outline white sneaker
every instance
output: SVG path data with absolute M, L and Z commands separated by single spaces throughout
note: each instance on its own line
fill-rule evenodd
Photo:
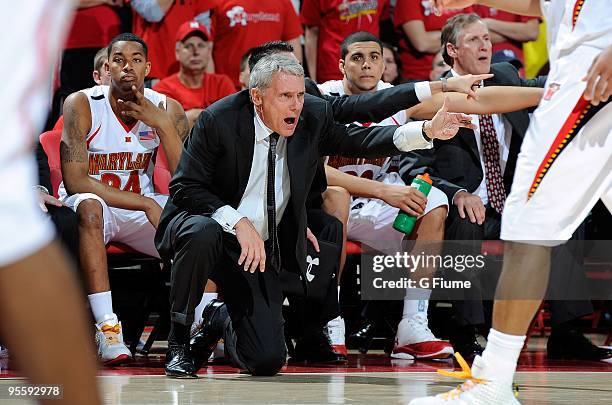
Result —
M 451 344 L 435 337 L 428 326 L 428 320 L 426 314 L 418 313 L 410 317 L 402 319 L 399 323 L 394 346 L 391 357 L 401 359 L 445 359 L 451 357 L 454 352 Z
M 326 327 L 326 333 L 330 340 L 332 347 L 337 354 L 341 354 L 347 357 L 347 351 L 345 341 L 345 324 L 344 319 L 340 316 L 339 316 L 329 321 Z
M 116 365 L 125 362 L 131 358 L 131 353 L 130 351 L 123 342 L 122 327 L 116 315 L 106 315 L 106 319 L 96 325 L 96 343 L 98 347 L 98 358 L 106 365 Z
M 504 379 L 495 376 L 495 370 L 487 369 L 487 365 L 483 359 L 479 356 L 475 357 L 471 370 L 463 358 L 458 353 L 454 355 L 462 368 L 462 372 L 447 372 L 439 369 L 438 373 L 448 376 L 462 378 L 467 380 L 463 384 L 452 390 L 434 397 L 425 397 L 412 400 L 409 405 L 496 405 L 520 405 L 513 391 L 512 383 L 512 379 Z

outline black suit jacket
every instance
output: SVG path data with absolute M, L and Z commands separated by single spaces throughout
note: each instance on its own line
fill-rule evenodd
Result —
M 165 247 L 163 235 L 168 226 L 178 213 L 185 212 L 209 216 L 225 204 L 237 208 L 245 190 L 249 178 L 254 148 L 254 108 L 246 90 L 222 99 L 202 112 L 185 142 L 185 147 L 178 166 L 170 184 L 170 198 L 162 213 L 156 237 L 157 246 L 162 256 L 168 258 L 172 254 L 170 245 Z M 305 271 L 306 259 L 306 230 L 307 222 L 305 201 L 315 174 L 318 158 L 322 155 L 338 155 L 368 157 L 380 157 L 400 153 L 392 141 L 396 126 L 366 128 L 336 124 L 328 102 L 306 94 L 303 109 L 294 133 L 287 141 L 287 159 L 291 196 L 281 222 L 281 249 L 284 264 L 294 262 L 287 256 L 289 248 L 294 251 L 295 262 L 301 271 Z
M 435 186 L 442 190 L 447 196 L 450 203 L 458 190 L 465 189 L 471 193 L 475 191 L 484 177 L 474 131 L 462 127 L 454 138 L 446 141 L 434 140 L 434 149 L 401 154 L 400 173 L 404 181 L 409 185 L 413 177 L 426 171 L 430 173 Z M 529 124 L 529 109 L 503 114 L 512 128 L 512 133 L 509 154 L 504 173 L 504 184 L 506 192 L 510 191 L 518 154 L 525 134 Z M 492 64 L 490 72 L 495 76 L 485 81 L 485 86 L 505 86 L 544 87 L 546 77 L 540 77 L 530 80 L 521 79 L 515 67 L 509 63 Z

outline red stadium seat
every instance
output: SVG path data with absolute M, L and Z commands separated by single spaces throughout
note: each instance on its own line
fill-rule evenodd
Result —
M 360 243 L 359 242 L 349 241 L 351 240 L 347 241 L 346 250 L 346 254 L 349 255 L 360 255 L 362 252 L 362 248 Z
M 151 311 L 150 307 L 159 293 L 160 289 L 165 287 L 164 280 L 160 280 L 160 260 L 137 251 L 122 243 L 112 242 L 107 245 L 108 269 L 131 268 L 136 267 L 148 273 L 152 277 L 146 276 L 147 292 L 138 315 L 140 325 L 134 326 L 132 336 L 126 336 L 126 340 L 131 342 L 130 351 L 134 352 Z M 62 180 L 61 165 L 59 149 L 62 130 L 51 130 L 40 135 L 40 141 L 47 156 L 50 170 L 51 184 L 53 188 L 53 195 L 58 196 L 58 187 Z M 168 185 L 170 178 L 170 173 L 167 167 L 167 161 L 162 149 L 160 148 L 154 171 L 154 184 L 156 191 L 164 194 L 168 194 Z M 160 316 L 165 317 L 164 313 L 160 310 Z

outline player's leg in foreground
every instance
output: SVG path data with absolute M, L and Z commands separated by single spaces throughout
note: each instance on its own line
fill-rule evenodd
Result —
M 46 404 L 99 404 L 98 388 L 95 379 L 97 369 L 95 357 L 86 325 L 86 316 L 84 305 L 75 276 L 58 245 L 53 242 L 30 256 L 0 269 L 0 319 L 2 319 L 2 341 L 6 343 L 19 368 L 35 384 L 58 385 L 62 387 L 62 400 L 50 399 L 42 402 Z

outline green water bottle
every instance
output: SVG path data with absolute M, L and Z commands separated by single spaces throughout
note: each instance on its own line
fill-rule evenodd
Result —
M 400 211 L 396 217 L 393 224 L 394 229 L 407 235 L 411 233 L 418 218 L 403 211 Z M 424 173 L 426 174 L 416 176 L 412 183 L 410 187 L 415 188 L 426 196 L 428 195 L 431 189 L 432 185 L 432 181 L 428 173 Z

